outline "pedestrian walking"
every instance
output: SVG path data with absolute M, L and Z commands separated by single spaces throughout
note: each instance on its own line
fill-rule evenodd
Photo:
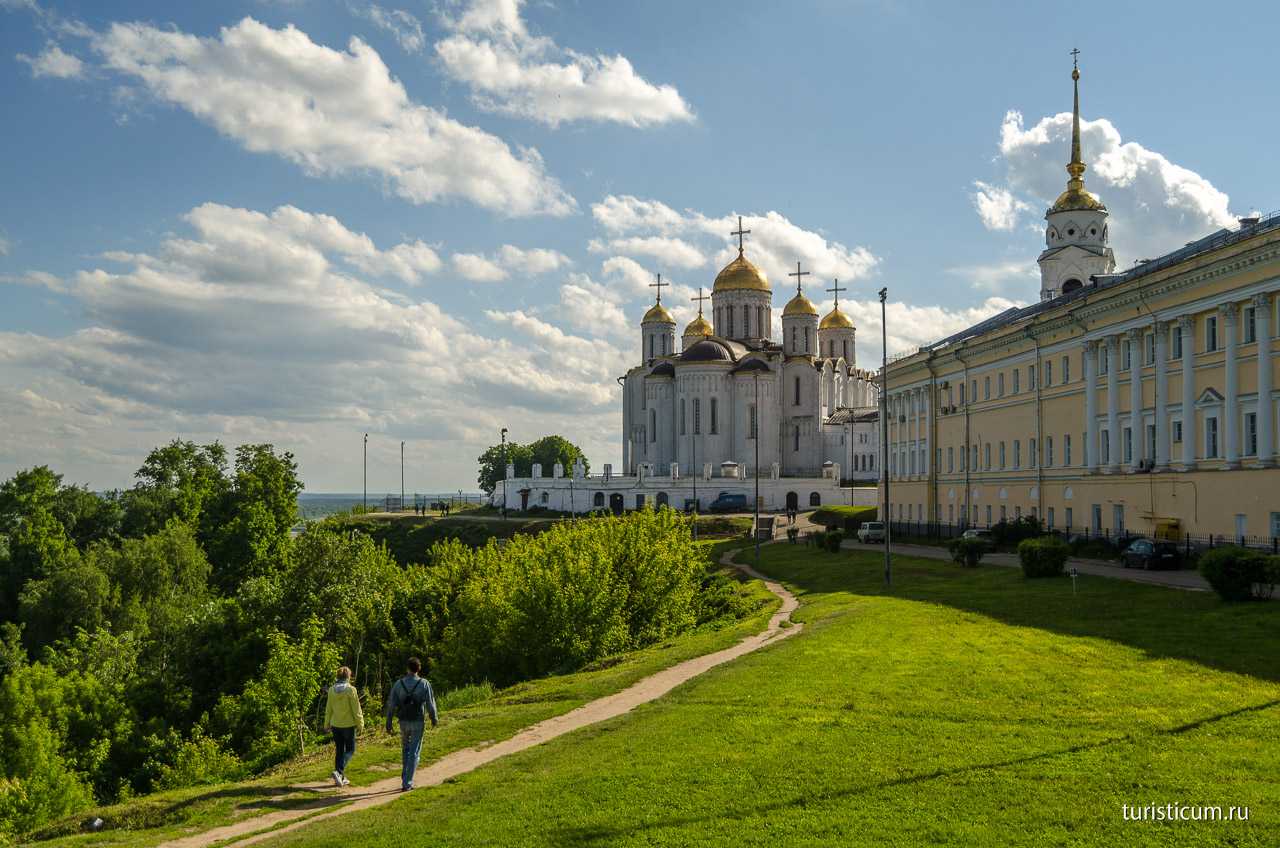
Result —
M 402 791 L 411 790 L 419 759 L 425 727 L 425 717 L 429 717 L 433 729 L 438 725 L 438 714 L 431 683 L 420 676 L 421 664 L 419 658 L 413 657 L 406 661 L 406 674 L 393 684 L 387 703 L 385 718 L 385 727 L 387 734 L 393 732 L 392 717 L 398 719 L 402 746 Z
M 348 785 L 345 770 L 355 752 L 357 733 L 364 728 L 364 717 L 356 688 L 350 682 L 352 671 L 344 666 L 337 670 L 335 683 L 328 689 L 325 711 L 325 732 L 332 732 L 335 748 L 335 760 L 332 775 L 335 785 L 339 787 Z

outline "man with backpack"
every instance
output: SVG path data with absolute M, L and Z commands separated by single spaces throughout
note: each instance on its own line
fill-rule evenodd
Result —
M 386 716 L 386 732 L 393 732 L 392 721 L 393 717 L 399 720 L 402 749 L 402 791 L 411 790 L 419 759 L 424 732 L 424 715 L 429 716 L 432 727 L 438 726 L 437 709 L 431 684 L 419 675 L 421 663 L 417 657 L 411 657 L 406 664 L 407 673 L 393 685 L 387 701 Z

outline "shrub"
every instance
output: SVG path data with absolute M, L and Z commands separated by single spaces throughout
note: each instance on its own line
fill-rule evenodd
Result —
M 1234 546 L 1223 546 L 1206 552 L 1200 557 L 1199 567 L 1200 573 L 1223 600 L 1231 602 L 1247 601 L 1253 598 L 1264 598 L 1270 595 L 1276 578 L 1275 569 L 1269 557 L 1262 553 Z M 1260 584 L 1256 590 L 1255 584 Z
M 820 548 L 825 548 L 827 532 L 825 531 L 814 531 L 808 537 L 809 541 L 814 545 Z
M 955 563 L 967 567 L 976 567 L 988 550 L 988 543 L 982 539 L 961 537 L 951 541 L 948 546 L 950 552 Z
M 847 530 L 855 529 L 861 522 L 866 521 L 876 520 L 877 507 L 873 506 L 825 506 L 811 513 L 810 520 L 814 523 L 828 528 L 837 527 Z
M 1023 540 L 1040 537 L 1043 533 L 1039 520 L 1028 516 L 1010 520 L 1002 520 L 990 528 L 992 540 L 995 545 L 1002 548 L 1017 545 Z
M 826 532 L 824 538 L 824 544 L 827 551 L 831 553 L 839 553 L 844 534 L 840 529 L 835 529 Z
M 1064 566 L 1070 554 L 1070 547 L 1056 536 L 1045 536 L 1040 538 L 1026 539 L 1019 543 L 1017 550 L 1025 577 L 1032 578 L 1061 576 Z

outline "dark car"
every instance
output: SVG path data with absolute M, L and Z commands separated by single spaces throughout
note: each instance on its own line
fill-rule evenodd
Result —
M 713 513 L 718 512 L 743 512 L 747 510 L 747 498 L 745 494 L 734 494 L 726 492 L 721 492 L 717 498 L 709 505 L 708 510 Z
M 1175 569 L 1181 566 L 1181 555 L 1177 544 L 1165 541 L 1153 541 L 1149 539 L 1136 539 L 1124 550 L 1121 556 L 1124 568 L 1138 567 L 1149 570 L 1154 569 Z

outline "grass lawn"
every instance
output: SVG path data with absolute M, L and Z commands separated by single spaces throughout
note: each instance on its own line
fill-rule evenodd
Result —
M 494 693 L 479 693 L 482 700 L 474 700 L 479 687 L 441 695 L 441 724 L 439 730 L 429 732 L 422 754 L 423 765 L 454 751 L 511 736 L 520 729 L 622 689 L 651 674 L 689 658 L 719 650 L 763 629 L 779 602 L 756 580 L 742 587 L 760 606 L 752 615 L 721 629 L 704 629 L 631 654 L 604 660 L 582 671 L 519 684 Z M 150 846 L 181 835 L 207 829 L 271 810 L 303 806 L 318 799 L 315 792 L 293 788 L 297 783 L 327 780 L 333 762 L 331 745 L 309 747 L 313 754 L 290 761 L 263 778 L 249 781 L 161 792 L 83 814 L 46 829 L 32 844 L 42 846 Z M 399 737 L 383 735 L 379 718 L 367 715 L 367 734 L 360 739 L 347 775 L 355 786 L 366 785 L 399 773 Z M 110 829 L 94 834 L 80 833 L 82 822 L 101 815 Z M 712 559 L 741 541 L 705 543 Z
M 830 555 L 805 547 L 773 544 L 763 549 L 762 570 L 785 580 L 801 597 L 802 634 L 718 668 L 633 713 L 507 758 L 440 787 L 420 790 L 389 805 L 324 822 L 268 841 L 268 846 L 404 846 L 898 845 L 1047 846 L 1197 845 L 1276 846 L 1280 836 L 1280 604 L 1223 605 L 1214 596 L 1084 576 L 1074 597 L 1069 579 L 1028 581 L 1006 568 L 962 569 L 940 562 L 896 557 L 894 591 L 882 588 L 881 560 L 875 552 Z M 1250 822 L 1125 822 L 1120 805 L 1180 803 L 1249 807 Z

